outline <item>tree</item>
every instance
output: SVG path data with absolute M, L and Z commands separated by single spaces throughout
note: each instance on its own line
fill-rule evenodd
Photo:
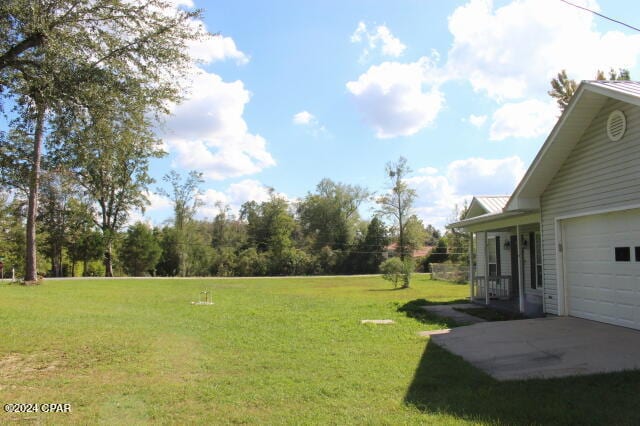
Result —
M 453 262 L 466 263 L 468 262 L 468 253 L 470 241 L 470 235 L 462 232 L 454 228 L 447 230 L 445 237 L 448 255 L 448 259 Z M 466 216 L 470 205 L 465 201 L 462 207 L 455 205 L 451 216 L 448 221 L 449 223 L 463 220 Z
M 407 176 L 411 171 L 404 157 L 400 157 L 397 162 L 389 162 L 386 166 L 386 172 L 389 178 L 390 184 L 389 192 L 375 200 L 380 206 L 379 212 L 383 215 L 392 219 L 398 232 L 398 247 L 400 258 L 403 262 L 409 250 L 405 230 L 406 224 L 411 212 L 414 201 L 417 195 L 415 190 L 409 187 L 405 180 Z
M 218 248 L 227 247 L 239 251 L 247 247 L 247 237 L 246 224 L 239 220 L 234 215 L 230 213 L 231 209 L 221 203 L 216 203 L 219 211 L 214 218 L 212 226 L 212 236 L 211 243 L 214 248 Z
M 608 78 L 610 81 L 614 81 L 618 80 L 623 81 L 628 81 L 631 79 L 629 70 L 622 68 L 617 71 L 610 67 Z M 604 71 L 598 70 L 596 74 L 596 80 L 607 80 Z
M 566 72 L 563 68 L 558 74 L 557 77 L 552 79 L 550 83 L 553 88 L 548 93 L 551 97 L 555 98 L 558 105 L 562 111 L 566 108 L 570 100 L 577 88 L 577 83 L 573 80 L 568 78 Z
M 153 273 L 156 265 L 160 258 L 161 252 L 160 246 L 151 228 L 144 223 L 138 222 L 129 228 L 121 248 L 121 254 L 122 262 L 127 273 L 133 276 L 143 276 L 148 273 Z
M 80 219 L 77 223 L 77 227 L 72 229 L 72 236 L 69 242 L 68 252 L 72 265 L 71 276 L 75 276 L 75 264 L 82 261 L 82 276 L 88 276 L 92 275 L 94 271 L 90 271 L 89 262 L 100 260 L 104 252 L 102 234 L 100 231 L 96 231 L 93 221 L 88 221 Z
M 438 240 L 436 245 L 431 252 L 424 262 L 424 267 L 425 271 L 430 271 L 430 265 L 433 263 L 442 263 L 448 260 L 447 247 L 447 243 L 446 238 L 443 237 Z
M 578 85 L 576 81 L 568 78 L 566 70 L 562 69 L 557 75 L 557 77 L 553 78 L 550 83 L 552 88 L 548 93 L 551 97 L 556 98 L 557 103 L 561 111 L 565 110 L 577 88 Z M 620 68 L 617 73 L 612 67 L 609 72 L 609 80 L 630 80 L 630 73 L 628 69 Z M 597 80 L 607 80 L 604 71 L 597 70 L 595 78 Z
M 186 43 L 203 35 L 199 26 L 194 24 L 193 19 L 199 17 L 199 11 L 189 12 L 178 9 L 161 0 L 144 0 L 137 2 L 113 0 L 80 1 L 74 0 L 7 0 L 0 3 L 0 92 L 13 98 L 19 123 L 25 130 L 32 149 L 22 151 L 29 156 L 23 158 L 28 167 L 28 198 L 26 236 L 26 262 L 25 281 L 33 281 L 37 278 L 36 255 L 36 218 L 41 161 L 42 146 L 46 133 L 47 120 L 56 116 L 60 111 L 71 107 L 80 111 L 89 110 L 108 96 L 123 99 L 137 99 L 142 114 L 166 110 L 166 101 L 178 101 L 180 90 L 178 84 L 190 69 L 191 63 Z
M 441 238 L 441 232 L 433 226 L 430 224 L 425 227 L 425 230 L 427 234 L 426 239 L 425 241 L 428 246 L 435 246 L 440 238 Z
M 413 260 L 409 258 L 403 261 L 397 257 L 393 257 L 386 260 L 380 264 L 380 271 L 384 279 L 393 283 L 394 287 L 408 288 L 410 284 L 410 279 L 415 267 Z
M 131 210 L 136 208 L 143 210 L 149 202 L 146 195 L 148 187 L 153 181 L 148 172 L 150 159 L 164 155 L 159 141 L 150 129 L 151 124 L 143 108 L 136 105 L 140 100 L 132 99 L 123 101 L 115 97 L 102 100 L 99 105 L 93 105 L 91 114 L 78 115 L 72 110 L 58 116 L 49 140 L 54 164 L 69 171 L 91 199 L 97 203 L 99 213 L 96 222 L 102 233 L 104 256 L 105 276 L 109 277 L 113 276 L 113 240 L 126 221 Z
M 67 244 L 67 233 L 69 230 L 69 224 L 70 212 L 69 205 L 75 194 L 76 190 L 71 182 L 63 174 L 52 172 L 42 174 L 41 179 L 42 183 L 41 188 L 39 211 L 38 218 L 41 224 L 40 228 L 44 233 L 44 253 L 49 256 L 51 263 L 52 274 L 55 278 L 63 276 L 63 251 Z
M 407 249 L 410 252 L 422 248 L 425 244 L 427 236 L 427 232 L 421 219 L 420 219 L 415 215 L 411 215 L 407 220 L 405 227 L 405 237 Z
M 190 238 L 193 234 L 191 233 L 190 225 L 196 212 L 202 201 L 200 200 L 201 192 L 199 185 L 204 182 L 202 178 L 202 173 L 195 171 L 190 171 L 184 181 L 181 175 L 177 171 L 172 170 L 163 177 L 163 181 L 169 183 L 171 190 L 170 192 L 162 188 L 158 188 L 157 193 L 169 198 L 173 204 L 174 212 L 174 224 L 176 235 L 177 250 L 179 261 L 178 275 L 183 276 L 187 276 L 187 269 L 188 249 L 190 245 Z
M 383 260 L 383 253 L 389 242 L 388 232 L 383 222 L 377 217 L 373 217 L 368 226 L 365 237 L 358 246 L 357 261 L 360 273 L 377 273 L 379 266 Z
M 156 267 L 156 274 L 162 276 L 175 276 L 179 274 L 180 258 L 178 253 L 177 234 L 175 228 L 167 226 L 161 229 L 154 230 L 156 237 L 161 247 L 161 255 Z
M 315 250 L 327 246 L 333 249 L 346 249 L 353 241 L 357 224 L 359 219 L 358 208 L 362 203 L 370 197 L 370 193 L 364 188 L 335 182 L 325 178 L 316 186 L 316 192 L 307 194 L 298 206 L 297 211 L 303 233 L 309 238 Z
M 24 241 L 25 237 L 24 226 L 24 214 L 25 200 L 16 193 L 11 193 L 4 191 L 0 191 L 0 254 L 4 259 L 2 260 L 5 266 L 5 277 L 11 273 L 11 269 L 15 267 L 17 273 L 19 274 L 24 271 Z
M 291 270 L 292 263 L 297 262 L 298 258 L 296 254 L 292 253 L 293 245 L 292 235 L 296 226 L 294 218 L 290 211 L 287 200 L 271 191 L 270 199 L 259 204 L 254 201 L 244 203 L 241 209 L 240 219 L 247 221 L 247 233 L 249 243 L 256 248 L 257 252 L 268 254 L 271 274 L 283 274 Z

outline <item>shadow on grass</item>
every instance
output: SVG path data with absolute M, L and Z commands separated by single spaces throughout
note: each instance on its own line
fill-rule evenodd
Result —
M 366 291 L 377 292 L 391 292 L 398 291 L 407 290 L 410 288 L 408 287 L 394 287 L 396 288 L 380 289 L 369 289 Z
M 466 300 L 459 300 L 437 303 L 428 301 L 425 299 L 415 299 L 404 304 L 397 308 L 397 312 L 404 312 L 407 317 L 415 319 L 420 322 L 427 324 L 440 324 L 446 328 L 453 328 L 461 325 L 448 318 L 439 316 L 422 309 L 423 306 L 462 303 L 466 303 Z
M 582 425 L 609 424 L 623 425 L 640 424 L 640 375 L 638 371 L 557 379 L 498 382 L 463 360 L 429 341 L 418 365 L 412 382 L 405 395 L 405 402 L 424 412 L 445 414 L 465 420 L 495 424 L 578 424 Z

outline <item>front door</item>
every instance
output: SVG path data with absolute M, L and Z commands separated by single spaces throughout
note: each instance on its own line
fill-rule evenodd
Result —
M 510 237 L 510 248 L 511 270 L 511 295 L 516 298 L 519 294 L 519 284 L 518 261 L 518 243 L 516 234 Z

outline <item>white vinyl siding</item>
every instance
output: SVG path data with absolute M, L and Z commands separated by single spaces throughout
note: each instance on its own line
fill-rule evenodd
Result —
M 582 214 L 599 210 L 604 211 L 626 206 L 640 204 L 640 129 L 640 108 L 620 101 L 608 100 L 585 131 L 567 159 L 550 182 L 540 198 L 541 208 L 541 229 L 543 237 L 543 271 L 545 311 L 554 314 L 558 314 L 558 293 L 556 271 L 556 218 Z M 609 115 L 615 108 L 623 111 L 627 119 L 627 130 L 621 141 L 613 142 L 606 135 L 606 122 Z
M 485 276 L 486 265 L 485 248 L 486 242 L 484 237 L 488 235 L 488 240 L 490 244 L 495 244 L 495 237 L 500 237 L 500 267 L 501 275 L 511 275 L 510 250 L 504 250 L 504 243 L 509 240 L 511 234 L 502 232 L 498 233 L 494 232 L 478 232 L 476 235 L 477 246 L 475 247 L 476 251 L 476 276 Z

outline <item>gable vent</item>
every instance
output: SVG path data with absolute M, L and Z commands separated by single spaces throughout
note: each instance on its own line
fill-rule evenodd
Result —
M 623 136 L 626 130 L 626 120 L 625 116 L 623 112 L 619 110 L 614 110 L 609 116 L 606 127 L 608 137 L 612 141 L 619 141 Z

